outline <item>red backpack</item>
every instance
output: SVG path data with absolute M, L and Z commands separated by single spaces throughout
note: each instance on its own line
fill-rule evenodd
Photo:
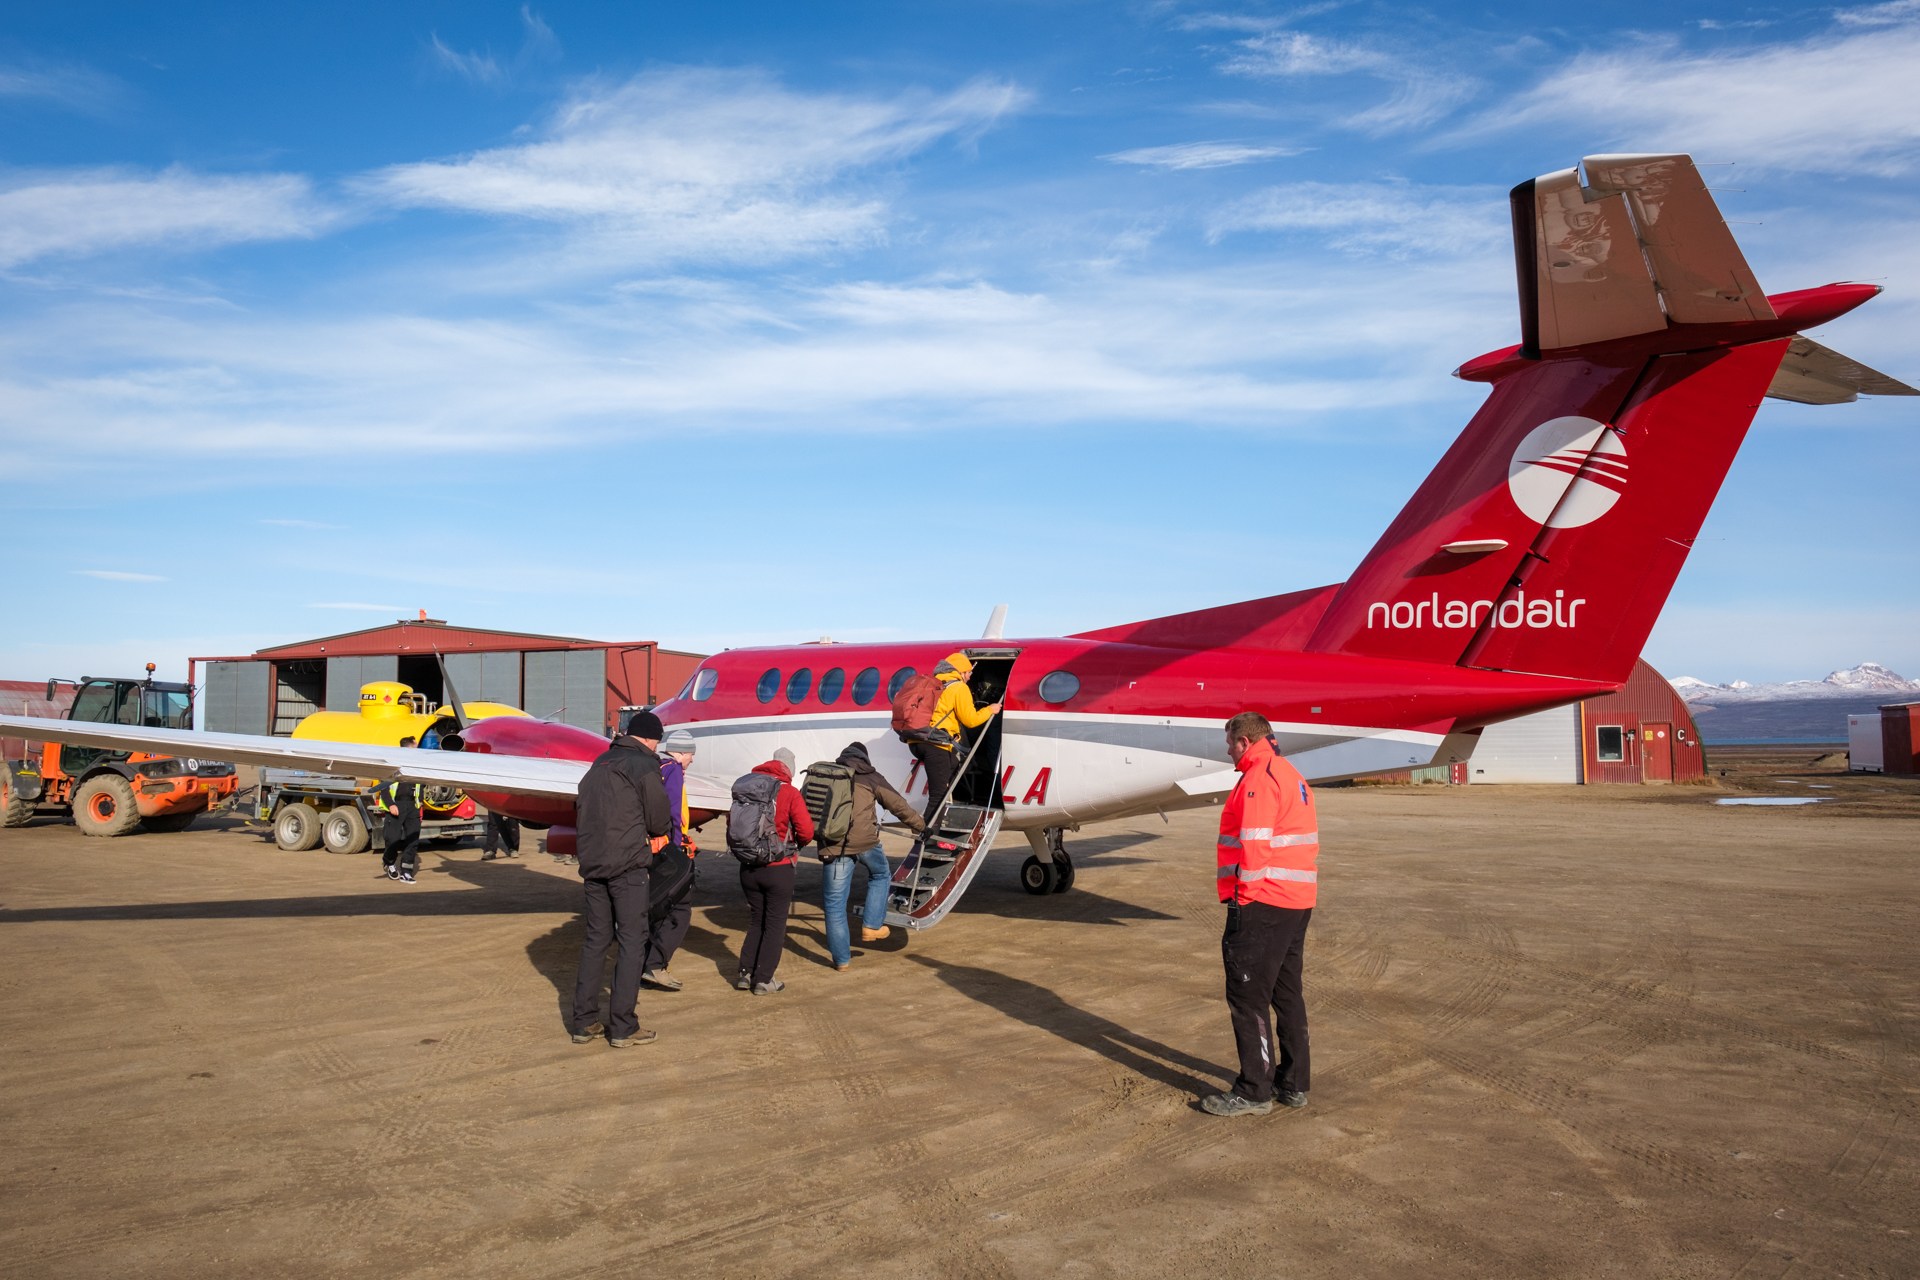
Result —
M 923 741 L 928 739 L 934 710 L 943 690 L 943 684 L 932 674 L 920 674 L 907 681 L 892 702 L 892 729 L 905 741 Z

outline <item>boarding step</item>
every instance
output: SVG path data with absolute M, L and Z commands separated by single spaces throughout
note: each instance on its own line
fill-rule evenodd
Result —
M 947 803 L 941 807 L 923 840 L 919 856 L 907 859 L 894 873 L 889 902 L 888 922 L 913 930 L 932 927 L 953 907 L 977 872 L 1000 827 L 1003 812 L 981 806 Z

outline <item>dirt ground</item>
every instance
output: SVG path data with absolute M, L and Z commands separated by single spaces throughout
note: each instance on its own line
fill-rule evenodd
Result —
M 1025 842 L 1003 842 L 962 907 L 930 933 L 859 952 L 843 975 L 825 962 L 817 866 L 807 867 L 778 997 L 751 997 L 728 985 L 745 916 L 730 858 L 706 861 L 677 994 L 643 994 L 641 1017 L 661 1038 L 645 1049 L 570 1044 L 561 1019 L 579 942 L 577 879 L 529 845 L 520 861 L 481 863 L 473 848 L 427 856 L 418 886 L 386 882 L 373 858 L 281 853 L 233 819 L 182 834 L 90 841 L 65 824 L 0 831 L 0 1134 L 0 1274 L 27 1276 L 1032 1276 L 1910 1276 L 1920 1272 L 1916 923 L 1920 889 L 1920 788 L 1912 779 L 1849 778 L 1801 753 L 1719 750 L 1710 786 L 1662 788 L 1398 787 L 1323 790 L 1322 895 L 1307 953 L 1316 1066 L 1309 1108 L 1227 1121 L 1195 1107 L 1232 1075 L 1212 893 L 1211 810 L 1094 828 L 1069 839 L 1080 869 L 1073 893 L 1034 899 L 1014 884 Z M 1715 806 L 1726 795 L 1806 793 L 1837 797 L 1802 809 Z

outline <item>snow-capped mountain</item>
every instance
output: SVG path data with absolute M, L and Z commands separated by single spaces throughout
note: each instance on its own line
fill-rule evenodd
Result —
M 1683 699 L 1690 704 L 1730 705 L 1744 703 L 1868 697 L 1891 703 L 1920 693 L 1920 682 L 1910 681 L 1898 673 L 1876 663 L 1863 663 L 1853 668 L 1833 672 L 1820 681 L 1807 680 L 1757 684 L 1737 680 L 1725 685 L 1715 685 L 1687 675 L 1669 681 Z

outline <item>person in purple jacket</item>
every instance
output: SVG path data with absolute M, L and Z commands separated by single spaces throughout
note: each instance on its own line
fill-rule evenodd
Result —
M 670 732 L 660 745 L 661 771 L 668 797 L 671 825 L 669 843 L 655 858 L 649 873 L 650 930 L 643 983 L 658 990 L 677 991 L 684 985 L 670 974 L 669 966 L 690 925 L 692 891 L 696 881 L 695 848 L 687 824 L 689 813 L 685 785 L 686 773 L 698 748 L 690 732 L 681 727 Z

